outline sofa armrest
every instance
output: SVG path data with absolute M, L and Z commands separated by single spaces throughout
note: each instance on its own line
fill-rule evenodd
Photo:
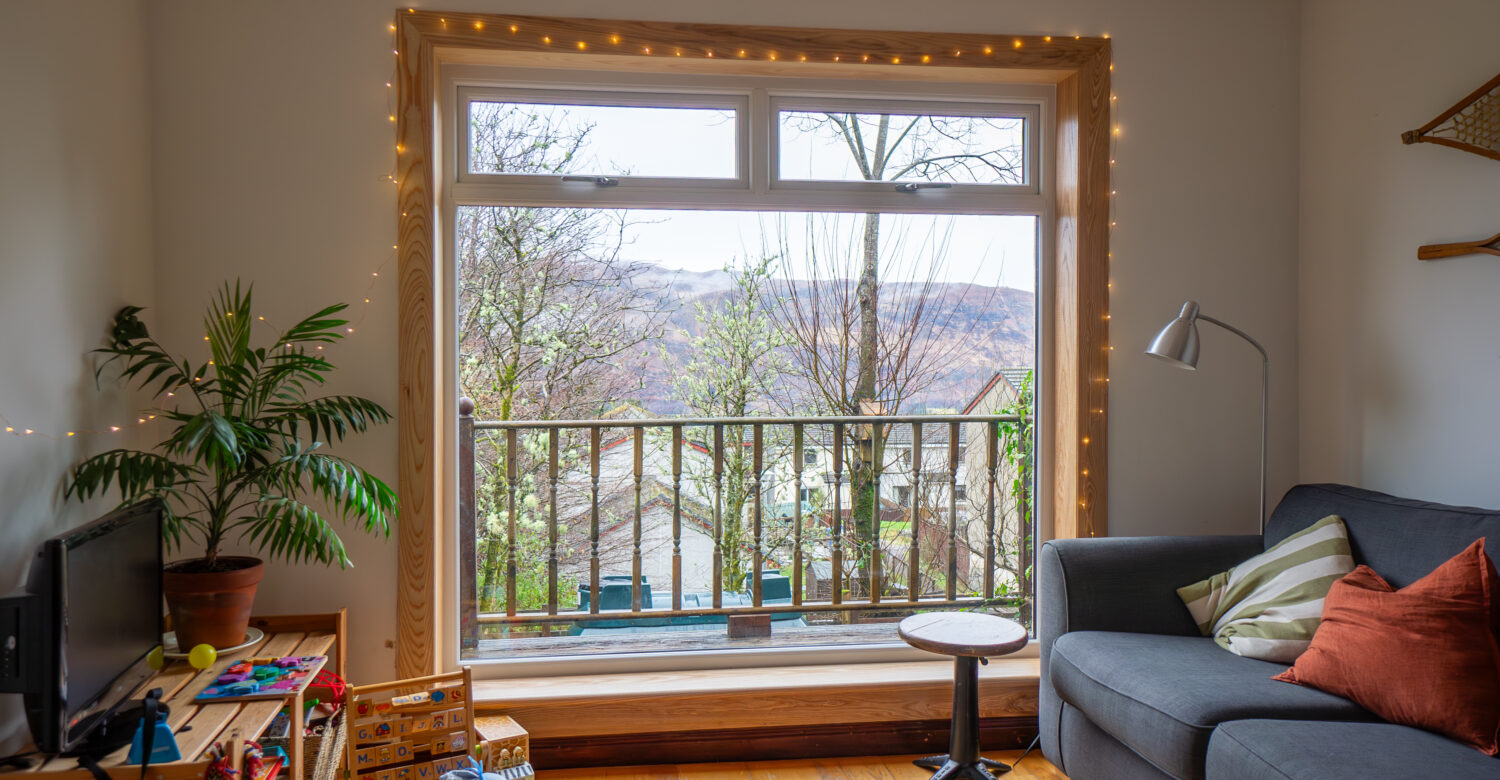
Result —
M 1197 636 L 1197 628 L 1175 590 L 1228 568 L 1263 551 L 1260 536 L 1197 536 L 1193 537 L 1153 537 L 1052 540 L 1043 545 L 1039 558 L 1038 632 L 1044 665 L 1052 641 L 1068 631 L 1096 630 Z
M 1175 590 L 1225 570 L 1263 551 L 1261 536 L 1200 536 L 1186 537 L 1089 538 L 1049 541 L 1040 548 L 1037 563 L 1037 626 L 1040 659 L 1039 726 L 1044 755 L 1066 772 L 1063 727 L 1064 705 L 1050 681 L 1050 653 L 1053 643 L 1066 632 L 1089 630 L 1196 636 L 1199 630 Z

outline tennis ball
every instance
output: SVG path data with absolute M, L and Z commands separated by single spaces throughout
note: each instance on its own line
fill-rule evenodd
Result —
M 147 660 L 151 669 L 160 671 L 164 666 L 165 662 L 164 652 L 162 646 L 157 646 L 148 653 Z
M 200 670 L 205 669 L 212 665 L 217 660 L 217 651 L 212 645 L 206 644 L 200 644 L 193 647 L 189 653 L 188 658 L 190 664 L 195 668 Z

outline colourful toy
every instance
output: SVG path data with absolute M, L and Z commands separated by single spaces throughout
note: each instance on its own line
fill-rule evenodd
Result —
M 197 669 L 202 670 L 212 666 L 217 659 L 217 651 L 212 645 L 204 644 L 200 644 L 193 647 L 188 654 L 188 658 L 190 665 Z
M 265 698 L 277 698 L 304 690 L 326 662 L 326 656 L 289 656 L 240 661 L 231 665 L 194 699 L 197 703 Z
M 473 716 L 466 693 L 471 684 L 469 670 L 465 668 L 458 672 L 421 679 L 347 688 L 346 706 L 351 714 L 346 745 L 347 780 L 436 780 L 449 771 L 473 765 L 468 753 L 477 740 L 472 725 Z
M 156 671 L 160 671 L 165 665 L 164 649 L 159 645 L 149 652 L 147 658 L 149 667 Z
M 182 756 L 165 714 L 158 714 L 153 727 L 153 742 L 149 760 L 151 764 L 168 763 L 180 760 Z M 137 765 L 142 763 L 142 757 L 145 725 L 143 722 L 135 732 L 125 764 Z

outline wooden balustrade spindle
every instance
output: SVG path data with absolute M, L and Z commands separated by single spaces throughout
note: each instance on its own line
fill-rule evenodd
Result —
M 713 608 L 717 609 L 722 607 L 723 551 L 722 547 L 723 527 L 723 505 L 722 487 L 724 444 L 723 437 L 723 426 L 716 423 L 713 427 L 713 478 L 714 482 L 713 529 L 713 538 L 714 542 L 712 568 L 713 572 Z
M 983 578 L 983 598 L 993 598 L 995 591 L 994 575 L 997 550 L 995 519 L 996 514 L 999 423 L 986 422 L 982 424 L 986 437 L 986 507 L 985 526 L 986 530 L 985 567 Z
M 911 535 L 908 563 L 908 601 L 915 602 L 919 597 L 921 590 L 920 559 L 920 513 L 922 423 L 916 422 L 911 425 L 912 444 L 911 455 L 911 483 L 909 489 L 909 519 Z
M 475 478 L 473 401 L 467 398 L 459 398 L 459 483 L 458 506 L 460 586 L 460 626 L 461 648 L 472 649 L 477 647 L 479 630 L 478 617 L 477 581 L 478 577 L 475 496 Z
M 640 612 L 643 608 L 642 580 L 643 576 L 642 542 L 643 530 L 642 506 L 643 468 L 643 446 L 644 428 L 636 425 L 633 429 L 633 480 L 634 486 L 632 573 L 632 612 Z
M 871 604 L 877 604 L 881 601 L 882 581 L 882 563 L 880 505 L 880 482 L 883 469 L 883 449 L 882 434 L 879 423 L 870 424 L 870 488 L 872 498 L 868 555 L 869 579 L 869 600 Z
M 599 613 L 601 600 L 599 539 L 600 529 L 599 496 L 600 490 L 599 486 L 601 443 L 601 428 L 593 425 L 590 429 L 590 473 L 591 491 L 590 514 L 590 592 L 589 607 L 590 613 Z
M 558 588 L 559 568 L 558 545 L 558 488 L 560 476 L 559 471 L 559 431 L 556 427 L 548 430 L 548 481 L 549 501 L 548 540 L 549 544 L 548 559 L 548 614 L 557 615 L 559 598 Z
M 752 584 L 752 605 L 759 607 L 762 603 L 763 533 L 763 516 L 761 475 L 762 471 L 763 426 L 755 423 L 752 427 L 752 462 L 751 489 L 753 497 L 753 523 Z
M 831 528 L 831 602 L 836 605 L 842 603 L 842 523 L 841 490 L 843 461 L 844 431 L 842 423 L 833 423 L 833 482 Z
M 792 564 L 793 568 L 791 589 L 793 604 L 798 605 L 802 603 L 803 574 L 802 509 L 802 475 L 804 463 L 804 426 L 801 422 L 793 424 L 793 467 L 794 471 L 793 548 Z
M 682 560 L 681 537 L 681 491 L 682 439 L 683 429 L 681 425 L 673 425 L 671 429 L 672 439 L 672 531 L 673 541 L 672 564 L 672 610 L 682 610 Z
M 945 593 L 947 600 L 956 599 L 958 571 L 957 563 L 958 551 L 957 515 L 958 507 L 957 501 L 959 449 L 958 445 L 960 424 L 956 422 L 949 423 L 948 440 L 949 497 L 948 532 L 947 579 Z
M 518 430 L 509 427 L 506 431 L 506 487 L 508 507 L 508 520 L 506 572 L 506 611 L 508 616 L 514 616 L 517 611 L 517 574 L 516 543 L 518 520 L 517 487 L 518 451 Z

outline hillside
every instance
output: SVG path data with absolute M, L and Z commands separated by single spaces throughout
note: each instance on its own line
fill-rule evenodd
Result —
M 940 351 L 948 357 L 932 384 L 919 394 L 903 402 L 902 411 L 915 412 L 931 409 L 961 409 L 1000 367 L 1030 366 L 1034 358 L 1035 322 L 1035 295 L 1025 291 L 968 284 L 941 284 L 928 294 L 927 307 L 933 322 L 944 322 L 948 325 L 927 335 L 935 344 L 923 345 Z M 634 279 L 646 294 L 659 295 L 670 314 L 663 337 L 621 362 L 641 368 L 642 384 L 635 400 L 653 414 L 672 415 L 685 411 L 673 397 L 671 380 L 689 359 L 689 341 L 701 332 L 695 316 L 695 302 L 713 308 L 725 300 L 733 287 L 730 276 L 722 271 L 698 272 L 673 270 L 654 266 Z M 881 287 L 881 310 L 889 312 L 908 311 L 921 291 L 913 284 L 890 284 Z M 806 290 L 810 282 L 797 281 L 792 283 Z M 665 361 L 658 352 L 668 353 Z

